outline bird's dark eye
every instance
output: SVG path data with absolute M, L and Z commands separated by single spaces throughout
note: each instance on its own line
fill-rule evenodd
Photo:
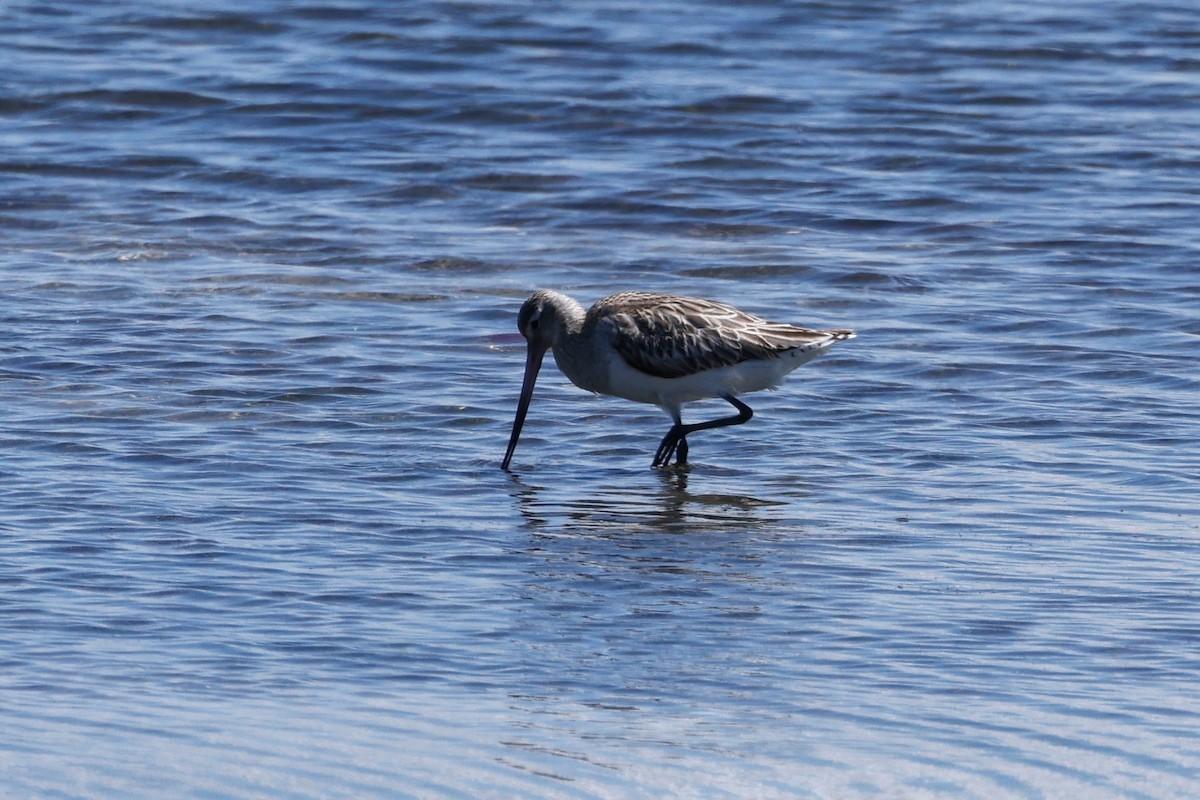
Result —
M 539 319 L 535 318 L 530 321 L 529 326 L 531 330 L 536 330 L 539 326 Z

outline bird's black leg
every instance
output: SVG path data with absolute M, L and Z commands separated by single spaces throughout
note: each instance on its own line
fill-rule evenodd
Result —
M 684 430 L 686 426 L 682 424 L 680 412 L 676 410 L 671 412 L 674 423 L 662 440 L 657 450 L 652 463 L 653 467 L 666 466 L 674 454 L 682 447 L 682 453 L 683 461 L 686 461 L 687 447 L 685 439 L 686 434 Z
M 678 412 L 673 413 L 675 423 L 662 440 L 652 463 L 653 468 L 667 465 L 672 456 L 677 454 L 677 465 L 686 463 L 688 451 L 686 436 L 694 432 L 744 423 L 752 418 L 753 410 L 730 394 L 722 397 L 740 412 L 736 415 L 684 426 Z

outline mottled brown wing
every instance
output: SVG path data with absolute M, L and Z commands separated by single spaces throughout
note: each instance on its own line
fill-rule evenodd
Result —
M 711 369 L 728 366 L 751 360 L 767 360 L 791 349 L 823 347 L 848 336 L 849 332 L 816 331 L 767 321 L 722 303 L 699 299 L 633 292 L 614 295 L 597 303 L 589 313 L 594 322 L 607 328 L 616 350 L 631 367 L 650 375 L 665 378 L 677 378 Z

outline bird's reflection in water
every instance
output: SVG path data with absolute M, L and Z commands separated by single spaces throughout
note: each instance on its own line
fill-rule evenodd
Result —
M 547 535 L 627 535 L 631 533 L 695 533 L 742 532 L 780 521 L 788 504 L 744 494 L 696 492 L 690 489 L 691 469 L 685 466 L 664 470 L 608 473 L 611 482 L 581 481 L 570 486 L 568 481 L 543 484 L 512 473 L 511 480 L 519 510 L 531 531 Z

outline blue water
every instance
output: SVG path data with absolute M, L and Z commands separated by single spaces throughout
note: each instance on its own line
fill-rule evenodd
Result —
M 442 3 L 90 3 L 53 0 L 0 9 L 0 775 L 0 797 L 456 797 L 1171 798 L 1200 794 L 1200 145 L 1200 9 L 1177 3 L 1073 2 Z M 511 474 L 499 470 L 524 365 L 514 315 L 536 287 L 559 288 L 587 303 L 619 289 L 651 289 L 718 298 L 780 321 L 859 331 L 775 392 L 751 396 L 752 423 L 693 436 L 690 470 L 654 472 L 648 463 L 670 420 L 657 409 L 577 391 L 547 362 Z M 720 402 L 687 408 L 690 422 L 726 413 Z

